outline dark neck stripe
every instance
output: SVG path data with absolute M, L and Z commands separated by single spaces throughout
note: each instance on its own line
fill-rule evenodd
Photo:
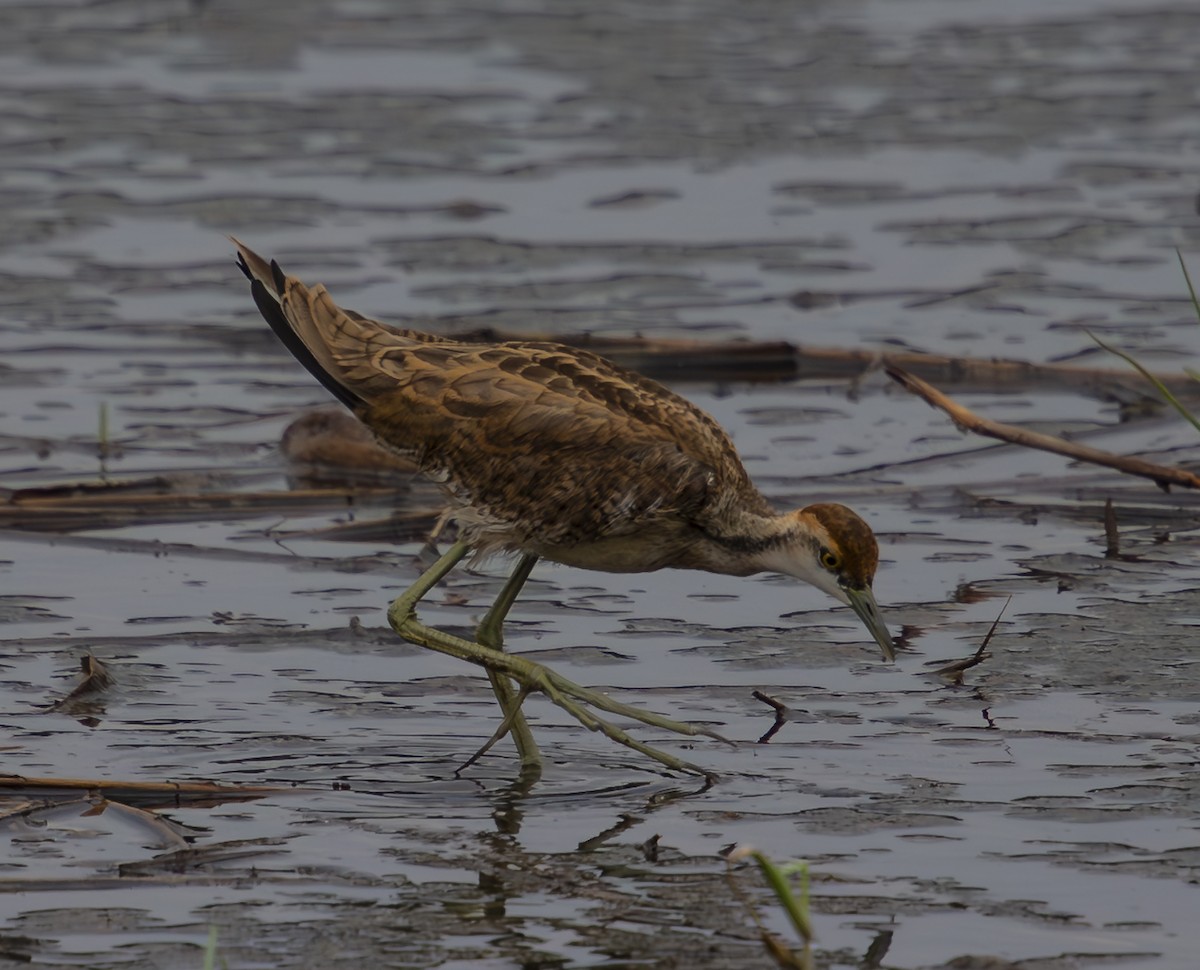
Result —
M 798 529 L 790 529 L 764 536 L 754 536 L 743 534 L 732 534 L 724 535 L 706 531 L 706 537 L 719 546 L 732 552 L 747 555 L 760 553 L 795 542 L 802 535 Z

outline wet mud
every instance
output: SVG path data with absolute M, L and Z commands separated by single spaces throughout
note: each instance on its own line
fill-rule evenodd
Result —
M 89 4 L 54 0 L 0 8 L 0 275 L 0 489 L 0 967 L 200 967 L 211 927 L 229 967 L 770 968 L 746 899 L 781 938 L 791 930 L 753 868 L 730 873 L 722 855 L 738 843 L 810 862 L 817 966 L 1050 970 L 1114 966 L 1168 970 L 1194 964 L 1200 871 L 1200 553 L 1198 497 L 958 433 L 945 417 L 893 385 L 868 358 L 884 351 L 1116 368 L 1085 329 L 1170 372 L 1196 358 L 1200 337 L 1174 249 L 1197 275 L 1200 13 L 1185 5 L 888 2 L 481 5 L 318 1 Z M 880 665 L 853 617 L 791 581 L 671 573 L 619 577 L 539 564 L 507 627 L 507 646 L 629 702 L 710 725 L 733 743 L 636 734 L 721 775 L 715 786 L 673 775 L 585 730 L 538 696 L 526 707 L 549 764 L 540 782 L 524 785 L 506 744 L 459 773 L 499 719 L 479 672 L 396 640 L 383 610 L 421 570 L 438 495 L 394 468 L 351 481 L 279 447 L 286 427 L 326 396 L 279 347 L 251 302 L 223 234 L 232 232 L 356 310 L 445 332 L 492 330 L 612 339 L 868 352 L 853 374 L 724 358 L 712 372 L 635 348 L 641 362 L 724 423 L 765 492 L 781 506 L 838 498 L 862 512 L 882 538 L 877 596 L 902 645 L 896 665 Z M 1037 380 L 957 385 L 955 396 L 987 416 L 1177 465 L 1200 459 L 1195 432 L 1132 385 Z M 469 631 L 501 587 L 504 563 L 456 571 L 422 609 L 426 621 Z M 999 615 L 984 661 L 953 681 L 935 671 L 975 652 Z

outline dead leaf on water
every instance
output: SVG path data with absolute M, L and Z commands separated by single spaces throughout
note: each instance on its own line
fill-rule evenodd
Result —
M 114 679 L 107 669 L 99 660 L 89 653 L 80 658 L 82 679 L 67 695 L 49 706 L 47 711 L 57 711 L 69 706 L 76 700 L 103 692 L 114 684 Z

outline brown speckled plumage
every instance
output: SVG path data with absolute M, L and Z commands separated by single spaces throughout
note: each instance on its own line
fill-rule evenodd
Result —
M 771 569 L 796 575 L 855 605 L 847 591 L 869 591 L 879 555 L 873 534 L 860 517 L 842 505 L 823 504 L 784 514 L 775 513 L 751 481 L 729 437 L 709 415 L 670 390 L 591 353 L 548 342 L 471 343 L 390 326 L 338 307 L 322 285 L 309 287 L 235 241 L 260 311 L 291 352 L 387 446 L 414 459 L 422 471 L 446 485 L 463 539 L 479 553 L 518 551 L 581 567 L 620 572 L 646 571 L 671 566 L 740 575 Z M 872 632 L 883 644 L 882 622 Z
M 320 371 L 337 382 L 343 402 L 392 450 L 412 456 L 424 472 L 445 483 L 454 500 L 470 510 L 463 522 L 484 546 L 504 548 L 536 546 L 541 555 L 551 548 L 660 531 L 663 522 L 677 523 L 664 538 L 683 537 L 693 530 L 713 529 L 717 535 L 732 512 L 771 515 L 770 509 L 747 475 L 728 436 L 710 416 L 670 390 L 591 353 L 541 341 L 476 345 L 390 326 L 338 308 L 323 286 L 310 287 L 280 273 L 242 246 L 241 251 L 255 285 L 273 289 L 258 302 L 276 331 L 285 325 L 298 335 Z

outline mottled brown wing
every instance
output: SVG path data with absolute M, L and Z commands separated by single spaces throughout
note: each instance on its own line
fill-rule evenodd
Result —
M 617 390 L 577 374 L 571 353 L 551 345 L 506 344 L 486 347 L 458 344 L 432 344 L 419 347 L 397 347 L 376 357 L 375 366 L 390 376 L 391 389 L 358 411 L 363 421 L 391 446 L 412 451 L 427 472 L 447 479 L 454 491 L 486 517 L 516 525 L 520 533 L 548 543 L 565 543 L 630 533 L 659 515 L 705 520 L 722 471 L 685 447 L 676 434 L 680 422 L 668 424 L 645 403 L 607 401 Z M 692 409 L 677 413 L 693 418 Z
M 550 343 L 468 344 L 386 325 L 338 307 L 322 286 L 308 287 L 238 244 L 260 310 L 291 351 L 390 448 L 415 457 L 423 469 L 446 482 L 459 497 L 484 513 L 552 543 L 627 533 L 659 515 L 683 516 L 701 522 L 721 511 L 713 503 L 759 500 L 726 434 L 706 413 L 662 386 L 588 352 Z

